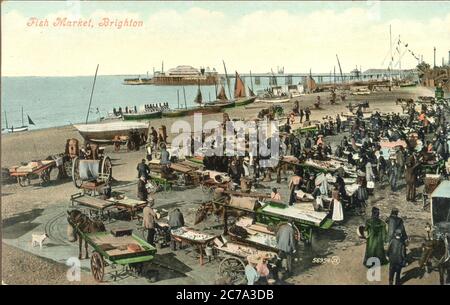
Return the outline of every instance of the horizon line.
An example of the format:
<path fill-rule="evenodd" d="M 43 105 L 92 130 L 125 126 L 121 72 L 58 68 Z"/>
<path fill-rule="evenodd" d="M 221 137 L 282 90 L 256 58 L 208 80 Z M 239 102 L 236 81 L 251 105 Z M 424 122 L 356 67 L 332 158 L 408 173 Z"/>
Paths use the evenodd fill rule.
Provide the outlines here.
<path fill-rule="evenodd" d="M 40 77 L 92 77 L 92 74 L 87 74 L 83 75 L 1 75 L 1 77 Z M 98 76 L 136 76 L 147 75 L 147 73 L 136 73 L 132 74 L 98 74 Z M 282 74 L 275 73 L 273 74 L 283 76 L 281 75 L 287 76 L 291 74 L 305 74 L 309 75 L 311 72 L 285 72 Z M 399 71 L 409 71 L 417 69 L 415 66 L 414 68 L 397 69 L 393 69 L 392 72 Z M 329 72 L 314 72 L 310 75 L 328 75 L 331 73 Z M 381 70 L 388 71 L 388 69 L 380 68 L 369 68 L 361 73 L 372 70 Z M 252 74 L 264 74 L 271 75 L 271 72 L 252 72 Z M 352 74 L 352 71 L 348 72 L 343 72 L 343 74 Z M 246 75 L 250 73 L 238 73 L 241 75 Z M 219 73 L 217 74 L 225 76 L 225 73 Z M 149 76 L 152 75 L 153 74 L 149 74 Z"/>

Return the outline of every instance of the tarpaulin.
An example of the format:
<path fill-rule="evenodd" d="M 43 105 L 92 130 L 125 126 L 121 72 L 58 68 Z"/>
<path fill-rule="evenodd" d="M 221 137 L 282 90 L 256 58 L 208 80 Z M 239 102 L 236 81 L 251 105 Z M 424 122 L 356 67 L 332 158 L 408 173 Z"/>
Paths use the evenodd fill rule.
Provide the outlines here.
<path fill-rule="evenodd" d="M 83 180 L 94 180 L 98 178 L 99 174 L 99 160 L 80 160 L 79 167 L 80 178 Z"/>

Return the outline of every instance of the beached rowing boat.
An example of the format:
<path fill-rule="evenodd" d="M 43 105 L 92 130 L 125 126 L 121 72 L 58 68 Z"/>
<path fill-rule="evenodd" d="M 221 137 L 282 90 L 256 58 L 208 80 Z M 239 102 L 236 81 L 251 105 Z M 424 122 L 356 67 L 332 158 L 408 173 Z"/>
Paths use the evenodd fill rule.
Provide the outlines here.
<path fill-rule="evenodd" d="M 86 140 L 112 140 L 116 136 L 128 136 L 130 131 L 135 130 L 139 131 L 141 133 L 148 134 L 148 124 L 143 122 L 121 121 L 114 121 L 112 122 L 103 123 L 85 124 L 73 125 L 78 131 L 82 137 Z"/>
<path fill-rule="evenodd" d="M 282 97 L 275 97 L 271 98 L 259 97 L 254 101 L 257 103 L 268 103 L 272 104 L 279 103 L 285 103 L 290 101 L 290 98 Z"/>

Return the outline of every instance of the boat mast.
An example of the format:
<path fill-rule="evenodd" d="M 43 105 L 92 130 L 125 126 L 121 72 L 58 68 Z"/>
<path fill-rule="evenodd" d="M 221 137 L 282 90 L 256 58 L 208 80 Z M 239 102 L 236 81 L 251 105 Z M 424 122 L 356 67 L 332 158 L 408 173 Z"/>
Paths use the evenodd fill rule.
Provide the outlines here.
<path fill-rule="evenodd" d="M 183 93 L 184 97 L 185 109 L 187 109 L 186 95 L 185 91 L 185 87 L 183 85 Z"/>
<path fill-rule="evenodd" d="M 23 106 L 21 107 L 22 117 L 22 126 L 24 126 L 23 113 Z"/>
<path fill-rule="evenodd" d="M 337 53 L 336 56 L 339 68 L 341 79 L 341 83 L 345 82 L 344 81 L 344 79 L 343 75 L 342 70 L 339 59 Z"/>
<path fill-rule="evenodd" d="M 231 93 L 230 84 L 230 80 L 229 80 L 227 72 L 226 67 L 224 60 L 223 61 L 224 69 L 227 83 L 229 94 L 230 100 L 232 96 Z"/>
<path fill-rule="evenodd" d="M 333 77 L 334 87 L 336 87 L 336 68 L 334 65 L 333 73 Z"/>
<path fill-rule="evenodd" d="M 6 129 L 8 129 L 8 124 L 7 120 L 6 109 L 4 113 L 5 113 L 5 119 Z"/>
<path fill-rule="evenodd" d="M 215 94 L 216 100 L 218 95 L 217 90 L 217 80 L 216 77 L 214 81 L 215 89 Z"/>
<path fill-rule="evenodd" d="M 250 75 L 251 87 L 253 93 L 254 91 L 252 78 L 252 74 L 250 69 Z"/>
<path fill-rule="evenodd" d="M 390 62 L 389 75 L 389 79 L 391 83 L 392 81 L 392 63 L 393 59 L 392 50 L 392 41 L 391 28 L 391 24 L 389 28 L 390 44 Z"/>
<path fill-rule="evenodd" d="M 86 118 L 86 123 L 85 121 L 86 125 L 88 122 L 89 114 L 92 101 L 93 94 L 96 81 L 97 74 L 99 66 L 99 65 L 98 63 L 95 74 L 92 88 L 91 92 L 89 105 Z"/>

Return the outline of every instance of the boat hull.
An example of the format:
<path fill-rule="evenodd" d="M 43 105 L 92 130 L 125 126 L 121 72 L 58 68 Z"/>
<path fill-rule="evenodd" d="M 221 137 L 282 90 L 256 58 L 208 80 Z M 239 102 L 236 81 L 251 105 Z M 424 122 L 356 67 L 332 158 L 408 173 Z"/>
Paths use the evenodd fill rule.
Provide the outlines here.
<path fill-rule="evenodd" d="M 243 106 L 253 103 L 254 101 L 255 103 L 256 97 L 251 97 L 249 98 L 244 98 L 235 100 L 235 104 L 234 106 L 236 107 Z"/>
<path fill-rule="evenodd" d="M 123 114 L 122 116 L 124 120 L 144 120 L 148 119 L 161 118 L 162 116 L 162 112 L 160 111 L 155 111 L 157 112 L 145 113 L 141 113 Z"/>
<path fill-rule="evenodd" d="M 176 117 L 189 116 L 194 114 L 197 113 L 208 114 L 221 112 L 222 106 L 214 105 L 209 105 L 211 106 L 207 106 L 191 107 L 192 108 L 173 110 L 165 111 L 162 113 L 162 117 Z"/>
<path fill-rule="evenodd" d="M 8 133 L 12 133 L 23 132 L 28 131 L 28 126 L 19 126 L 21 127 L 13 128 L 8 127 L 7 130 Z"/>
<path fill-rule="evenodd" d="M 163 111 L 162 116 L 163 117 L 179 117 L 187 115 L 187 111 L 183 110 L 172 110 L 168 111 Z"/>
<path fill-rule="evenodd" d="M 137 123 L 120 121 L 118 122 L 98 123 L 94 124 L 78 125 L 73 125 L 78 131 L 83 138 L 87 141 L 111 141 L 117 136 L 128 136 L 131 130 L 136 130 L 147 135 L 148 131 L 148 124 L 144 123 Z"/>
<path fill-rule="evenodd" d="M 285 103 L 290 101 L 290 98 L 281 98 L 267 99 L 260 98 L 256 99 L 256 102 L 261 103 L 269 103 L 273 104 L 278 103 Z"/>
<path fill-rule="evenodd" d="M 216 101 L 208 103 L 205 104 L 204 107 L 218 107 L 221 109 L 227 108 L 231 108 L 235 106 L 235 101 L 223 101 L 220 100 Z"/>

